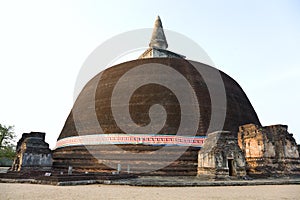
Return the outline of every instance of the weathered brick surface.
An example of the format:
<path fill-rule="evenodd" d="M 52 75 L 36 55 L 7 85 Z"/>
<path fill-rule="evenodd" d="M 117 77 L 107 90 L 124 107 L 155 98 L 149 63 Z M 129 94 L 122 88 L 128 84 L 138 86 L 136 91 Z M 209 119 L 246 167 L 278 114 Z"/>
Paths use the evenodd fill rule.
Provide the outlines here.
<path fill-rule="evenodd" d="M 114 88 L 119 79 L 128 71 L 138 66 L 145 64 L 162 64 L 174 69 L 184 76 L 186 80 L 190 83 L 197 97 L 200 114 L 200 118 L 196 135 L 201 136 L 206 135 L 211 118 L 211 108 L 212 108 L 210 96 L 207 86 L 203 78 L 194 67 L 195 65 L 204 70 L 206 70 L 212 67 L 196 62 L 189 62 L 183 59 L 169 58 L 153 58 L 151 59 L 140 59 L 120 64 L 107 69 L 90 80 L 81 92 L 66 122 L 58 139 L 62 139 L 68 137 L 78 135 L 77 128 L 82 129 L 81 134 L 96 134 L 125 133 L 117 126 L 112 112 L 111 103 L 111 99 Z M 177 133 L 180 123 L 182 117 L 187 117 L 181 115 L 181 108 L 186 105 L 180 105 L 176 96 L 170 89 L 161 85 L 153 84 L 147 84 L 137 89 L 132 96 L 129 102 L 123 102 L 128 105 L 132 119 L 137 125 L 144 126 L 150 123 L 149 113 L 149 109 L 152 105 L 157 104 L 161 105 L 165 108 L 167 115 L 166 124 L 157 134 L 168 134 L 173 135 Z M 220 71 L 220 74 L 225 86 L 227 107 L 214 105 L 217 110 L 222 111 L 226 108 L 226 116 L 223 130 L 230 131 L 236 135 L 239 126 L 248 123 L 260 124 L 259 120 L 250 102 L 240 86 L 230 77 L 224 73 Z M 76 162 L 70 159 L 68 152 L 72 151 L 73 147 L 68 148 L 66 147 L 54 150 L 54 167 L 60 167 L 70 165 L 85 166 L 86 170 L 93 169 L 104 170 L 103 165 L 98 162 L 90 162 L 86 166 L 87 161 L 79 158 Z M 189 148 L 187 155 L 180 158 L 171 165 L 167 167 L 168 171 L 165 173 L 172 173 L 179 170 L 178 174 L 190 173 L 196 175 L 197 171 L 197 153 L 193 154 Z M 148 147 L 141 145 L 125 145 L 121 148 L 135 148 L 138 151 Z M 80 121 L 75 121 L 73 115 L 73 111 L 80 115 Z M 210 77 L 206 77 L 210 84 L 216 84 L 214 79 Z M 95 108 L 88 107 L 89 102 L 95 100 Z M 96 112 L 97 122 L 91 120 Z M 129 85 L 129 83 L 123 85 L 124 91 Z M 82 148 L 82 154 L 86 155 L 85 148 Z M 81 151 L 77 151 L 73 154 L 81 155 Z M 103 133 L 98 129 L 98 125 L 102 127 Z M 110 152 L 111 157 L 114 157 L 114 152 Z M 217 131 L 220 130 L 216 128 L 210 131 Z M 130 134 L 140 133 L 134 131 Z M 95 99 L 90 97 L 95 94 Z M 188 170 L 183 170 L 185 166 Z M 169 157 L 166 153 L 165 157 Z"/>
<path fill-rule="evenodd" d="M 239 145 L 245 155 L 248 166 L 248 170 L 250 174 L 255 174 L 267 176 L 271 175 L 280 174 L 300 174 L 300 165 L 299 154 L 296 142 L 292 134 L 288 133 L 287 126 L 283 125 L 276 125 L 263 127 L 256 125 L 252 124 L 248 124 L 240 127 L 239 131 L 238 136 Z"/>
<path fill-rule="evenodd" d="M 18 141 L 17 146 L 17 154 L 14 160 L 14 162 L 12 168 L 13 171 L 19 171 L 30 170 L 28 171 L 37 170 L 47 170 L 51 169 L 52 165 L 52 153 L 49 147 L 49 144 L 45 142 L 45 133 L 37 132 L 32 132 L 30 133 L 23 133 L 22 138 Z"/>
<path fill-rule="evenodd" d="M 208 134 L 208 137 L 205 142 L 203 148 L 199 151 L 198 158 L 198 176 L 209 176 L 213 178 L 225 178 L 230 176 L 237 177 L 242 177 L 246 175 L 246 163 L 244 155 L 240 148 L 239 148 L 237 139 L 233 133 L 221 131 L 220 132 L 216 132 Z"/>

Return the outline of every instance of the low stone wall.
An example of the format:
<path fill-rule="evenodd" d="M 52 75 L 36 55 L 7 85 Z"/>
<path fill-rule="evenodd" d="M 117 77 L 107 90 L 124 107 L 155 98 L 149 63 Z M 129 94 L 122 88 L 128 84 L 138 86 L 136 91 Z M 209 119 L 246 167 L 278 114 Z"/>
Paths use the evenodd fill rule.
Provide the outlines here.
<path fill-rule="evenodd" d="M 0 167 L 11 167 L 13 163 L 13 160 L 6 158 L 0 158 Z"/>

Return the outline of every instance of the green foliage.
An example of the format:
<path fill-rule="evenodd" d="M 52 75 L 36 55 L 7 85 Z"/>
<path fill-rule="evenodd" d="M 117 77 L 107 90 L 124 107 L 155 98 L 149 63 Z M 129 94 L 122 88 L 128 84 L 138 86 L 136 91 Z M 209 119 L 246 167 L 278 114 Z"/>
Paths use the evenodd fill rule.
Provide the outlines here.
<path fill-rule="evenodd" d="M 14 132 L 14 128 L 13 126 L 9 126 L 1 125 L 0 123 L 0 158 L 6 158 L 13 159 L 15 155 L 15 148 L 14 144 L 16 136 L 16 135 Z"/>
<path fill-rule="evenodd" d="M 1 125 L 0 123 L 0 147 L 6 146 L 8 145 L 12 145 L 16 136 L 16 135 L 13 130 L 14 128 L 14 126 L 8 126 L 8 127 L 4 125 Z"/>
<path fill-rule="evenodd" d="M 12 158 L 13 160 L 16 154 L 15 149 L 15 147 L 11 146 L 10 146 L 8 147 L 2 147 L 0 150 L 0 158 L 7 158 L 12 160 Z"/>

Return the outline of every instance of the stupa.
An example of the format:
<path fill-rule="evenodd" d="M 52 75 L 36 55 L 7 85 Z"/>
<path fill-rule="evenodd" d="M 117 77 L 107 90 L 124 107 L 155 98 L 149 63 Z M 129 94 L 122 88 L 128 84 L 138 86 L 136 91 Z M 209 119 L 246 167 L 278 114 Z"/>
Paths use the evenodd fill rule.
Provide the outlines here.
<path fill-rule="evenodd" d="M 211 66 L 198 62 L 187 60 L 184 56 L 168 50 L 168 45 L 162 24 L 161 19 L 157 17 L 148 49 L 138 59 L 126 62 L 110 67 L 98 74 L 87 83 L 79 95 L 73 107 L 57 140 L 56 148 L 53 152 L 53 168 L 61 170 L 72 166 L 74 171 L 85 172 L 103 172 L 126 171 L 130 173 L 138 173 L 166 175 L 197 175 L 198 154 L 209 131 L 230 131 L 236 138 L 240 126 L 247 124 L 261 125 L 256 113 L 245 93 L 235 80 L 223 72 Z M 131 81 L 147 77 L 157 77 L 168 76 L 160 70 L 160 66 L 178 72 L 186 80 L 190 87 L 197 103 L 193 104 L 181 104 L 179 97 L 169 88 L 156 82 L 147 84 L 137 88 L 130 97 L 128 102 L 118 101 L 117 107 L 111 103 L 115 100 L 114 94 L 123 99 L 122 92 L 131 87 Z M 212 101 L 207 84 L 215 84 L 216 80 L 212 77 L 203 77 L 196 69 L 217 71 L 222 79 L 226 94 L 225 105 L 213 105 L 215 114 L 225 112 L 224 124 L 211 125 L 212 111 Z M 194 129 L 192 124 L 194 118 L 181 110 L 194 108 L 194 112 L 198 112 L 199 119 Z M 130 73 L 135 69 L 142 66 L 149 66 L 147 71 L 139 73 Z M 180 81 L 174 77 L 170 82 L 174 85 L 179 87 L 179 92 L 182 85 Z M 143 130 L 150 124 L 154 130 L 160 129 L 156 132 Z M 165 120 L 162 125 L 159 120 L 160 115 L 165 115 Z M 126 124 L 128 113 L 133 123 Z M 187 118 L 185 127 L 181 130 L 181 123 Z M 165 149 L 155 156 L 150 156 L 161 149 Z M 124 124 L 117 122 L 116 118 L 123 120 Z M 183 151 L 180 155 L 176 157 L 177 151 Z M 186 134 L 177 133 L 182 131 Z M 160 112 L 162 106 L 164 111 Z M 113 110 L 119 108 L 118 112 Z"/>

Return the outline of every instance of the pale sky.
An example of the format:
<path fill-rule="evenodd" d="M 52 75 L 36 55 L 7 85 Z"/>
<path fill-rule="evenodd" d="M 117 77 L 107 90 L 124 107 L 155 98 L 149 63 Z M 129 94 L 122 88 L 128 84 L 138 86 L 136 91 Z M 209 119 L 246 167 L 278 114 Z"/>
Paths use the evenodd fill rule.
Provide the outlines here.
<path fill-rule="evenodd" d="M 48 1 L 13 1 L 0 1 L 0 89 L 1 93 L 0 104 L 0 123 L 6 125 L 15 125 L 15 130 L 19 138 L 23 132 L 38 131 L 46 132 L 46 140 L 53 148 L 73 104 L 73 96 L 76 79 L 82 64 L 91 52 L 105 41 L 114 36 L 127 31 L 144 28 L 152 28 L 157 14 L 161 17 L 164 28 L 183 34 L 199 44 L 207 53 L 214 62 L 216 67 L 229 75 L 239 83 L 246 93 L 257 113 L 261 122 L 264 126 L 276 124 L 285 124 L 289 126 L 289 132 L 294 133 L 297 143 L 300 143 L 300 122 L 299 118 L 300 108 L 299 104 L 300 100 L 300 49 L 300 0 L 280 1 L 273 0 L 267 1 L 173 1 L 143 1 L 139 0 L 133 1 L 98 1 L 94 0 L 70 1 L 60 1 L 56 0 Z M 99 72 L 105 68 L 99 68 Z"/>

